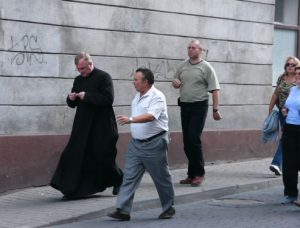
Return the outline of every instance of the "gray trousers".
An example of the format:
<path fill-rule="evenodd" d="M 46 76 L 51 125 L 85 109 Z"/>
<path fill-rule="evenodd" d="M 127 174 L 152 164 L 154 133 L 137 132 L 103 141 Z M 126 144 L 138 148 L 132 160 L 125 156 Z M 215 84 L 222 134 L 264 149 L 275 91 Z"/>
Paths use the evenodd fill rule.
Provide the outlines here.
<path fill-rule="evenodd" d="M 135 192 L 139 185 L 146 170 L 149 173 L 156 187 L 160 200 L 163 211 L 165 211 L 174 204 L 174 191 L 169 171 L 167 158 L 168 142 L 168 134 L 166 133 L 148 142 L 140 142 L 134 139 L 132 139 L 128 147 L 126 158 L 125 167 L 122 186 L 121 187 L 117 199 L 116 207 L 127 213 L 131 212 L 133 200 Z"/>

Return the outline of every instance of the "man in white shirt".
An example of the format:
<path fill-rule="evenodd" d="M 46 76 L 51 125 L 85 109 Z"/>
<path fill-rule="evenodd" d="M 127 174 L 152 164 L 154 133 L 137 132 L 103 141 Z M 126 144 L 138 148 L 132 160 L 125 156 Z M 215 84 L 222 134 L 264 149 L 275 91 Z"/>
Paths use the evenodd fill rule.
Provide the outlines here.
<path fill-rule="evenodd" d="M 127 124 L 131 124 L 132 139 L 129 145 L 126 159 L 123 183 L 119 192 L 116 205 L 117 210 L 107 215 L 118 220 L 130 220 L 130 213 L 135 192 L 139 185 L 145 171 L 148 171 L 154 182 L 160 199 L 163 211 L 158 218 L 163 219 L 173 218 L 175 211 L 173 206 L 174 202 L 174 191 L 169 171 L 167 159 L 168 141 L 168 119 L 166 99 L 163 93 L 154 87 L 154 74 L 148 69 L 144 68 L 140 68 L 136 70 L 134 78 L 134 86 L 138 92 L 132 102 L 132 117 L 121 115 L 117 116 L 118 123 L 122 125 Z"/>

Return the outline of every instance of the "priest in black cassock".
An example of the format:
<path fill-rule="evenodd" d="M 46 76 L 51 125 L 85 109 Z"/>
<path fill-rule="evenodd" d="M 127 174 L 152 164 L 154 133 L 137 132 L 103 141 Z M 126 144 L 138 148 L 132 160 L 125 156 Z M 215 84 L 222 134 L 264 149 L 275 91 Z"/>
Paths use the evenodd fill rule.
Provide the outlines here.
<path fill-rule="evenodd" d="M 116 145 L 118 138 L 118 131 L 115 116 L 112 105 L 114 100 L 114 93 L 112 80 L 109 74 L 94 67 L 93 62 L 90 55 L 86 53 L 80 53 L 75 58 L 75 65 L 80 74 L 74 81 L 72 90 L 67 97 L 67 105 L 72 108 L 77 108 L 70 138 L 68 143 L 62 154 L 58 165 L 50 184 L 54 188 L 62 192 L 64 196 L 63 199 L 75 199 L 80 198 L 104 191 L 108 187 L 113 187 L 113 194 L 117 195 L 122 181 L 123 173 L 117 165 L 115 160 L 117 152 Z"/>

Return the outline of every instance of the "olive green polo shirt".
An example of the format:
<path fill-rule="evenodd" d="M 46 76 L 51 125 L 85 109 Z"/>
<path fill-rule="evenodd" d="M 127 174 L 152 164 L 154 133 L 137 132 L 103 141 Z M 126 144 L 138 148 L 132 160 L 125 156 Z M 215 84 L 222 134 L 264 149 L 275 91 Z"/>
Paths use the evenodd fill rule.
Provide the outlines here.
<path fill-rule="evenodd" d="M 188 59 L 179 66 L 175 75 L 175 78 L 181 80 L 182 84 L 180 88 L 180 102 L 194 102 L 208 100 L 209 98 L 209 92 L 216 90 L 220 90 L 220 86 L 215 72 L 213 68 L 207 61 L 203 60 L 200 62 L 195 64 L 191 64 Z"/>

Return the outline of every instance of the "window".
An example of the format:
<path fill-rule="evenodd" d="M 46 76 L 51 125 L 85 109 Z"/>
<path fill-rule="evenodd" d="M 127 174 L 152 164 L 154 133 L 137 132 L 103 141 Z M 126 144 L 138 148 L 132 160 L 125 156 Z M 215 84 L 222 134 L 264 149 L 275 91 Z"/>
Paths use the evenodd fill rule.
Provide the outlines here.
<path fill-rule="evenodd" d="M 299 34 L 300 27 L 299 20 L 299 0 L 275 0 L 275 25 L 273 45 L 273 71 L 272 84 L 275 85 L 278 77 L 283 73 L 283 66 L 287 57 L 290 56 L 300 57 L 300 52 L 299 45 L 300 47 Z"/>
<path fill-rule="evenodd" d="M 275 5 L 275 22 L 279 22 L 283 24 L 292 25 L 298 25 L 298 16 L 299 0 L 276 0 Z"/>

